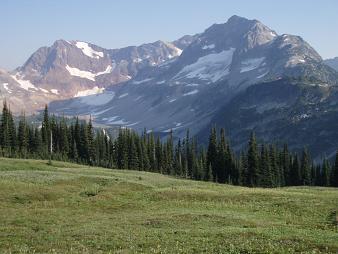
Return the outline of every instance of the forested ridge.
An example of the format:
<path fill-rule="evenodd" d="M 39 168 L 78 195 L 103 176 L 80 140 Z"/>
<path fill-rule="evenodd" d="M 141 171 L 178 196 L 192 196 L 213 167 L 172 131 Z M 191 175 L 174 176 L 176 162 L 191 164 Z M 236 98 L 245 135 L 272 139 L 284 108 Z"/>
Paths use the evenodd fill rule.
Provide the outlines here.
<path fill-rule="evenodd" d="M 62 160 L 95 166 L 156 172 L 191 179 L 253 187 L 273 187 L 306 185 L 321 186 L 333 186 L 338 187 L 338 152 L 335 162 L 331 164 L 326 158 L 321 164 L 315 164 L 306 149 L 300 154 L 290 152 L 286 143 L 283 147 L 272 144 L 258 144 L 254 132 L 249 138 L 247 149 L 243 150 L 238 154 L 233 151 L 224 129 L 220 129 L 219 134 L 215 126 L 210 131 L 209 142 L 206 148 L 198 144 L 196 138 L 190 136 L 188 130 L 185 138 L 174 141 L 172 132 L 170 132 L 166 141 L 162 141 L 159 136 L 145 130 L 141 135 L 128 128 L 120 128 L 117 138 L 110 137 L 103 129 L 97 130 L 93 128 L 92 121 L 80 121 L 77 117 L 71 124 L 64 118 L 58 118 L 49 115 L 47 105 L 44 111 L 42 123 L 39 127 L 27 123 L 25 115 L 21 115 L 18 124 L 15 123 L 13 116 L 5 101 L 2 112 L 0 127 L 0 155 L 4 157 Z"/>

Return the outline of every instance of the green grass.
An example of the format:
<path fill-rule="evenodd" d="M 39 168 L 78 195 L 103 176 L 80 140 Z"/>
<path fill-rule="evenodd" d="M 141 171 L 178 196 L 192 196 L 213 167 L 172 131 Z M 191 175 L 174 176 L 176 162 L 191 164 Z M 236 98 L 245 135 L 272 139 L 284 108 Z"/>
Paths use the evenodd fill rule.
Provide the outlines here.
<path fill-rule="evenodd" d="M 275 189 L 254 189 L 177 179 L 157 174 L 143 172 L 95 168 L 53 161 L 52 166 L 45 161 L 0 159 L 0 253 L 296 253 L 338 253 L 338 233 L 336 224 L 338 203 L 338 189 L 330 188 L 299 187 Z"/>

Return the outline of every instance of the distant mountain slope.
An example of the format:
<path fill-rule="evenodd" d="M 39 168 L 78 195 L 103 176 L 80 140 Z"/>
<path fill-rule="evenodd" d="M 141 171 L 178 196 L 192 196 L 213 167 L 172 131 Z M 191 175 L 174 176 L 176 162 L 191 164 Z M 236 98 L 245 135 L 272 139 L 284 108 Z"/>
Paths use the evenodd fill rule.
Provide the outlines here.
<path fill-rule="evenodd" d="M 246 145 L 247 138 L 253 130 L 262 142 L 276 142 L 280 144 L 287 143 L 292 150 L 300 150 L 307 146 L 311 152 L 317 159 L 321 159 L 321 156 L 333 156 L 337 150 L 338 144 L 338 123 L 337 119 L 338 109 L 338 86 L 330 86 L 321 82 L 315 82 L 307 80 L 298 80 L 282 79 L 274 81 L 254 85 L 236 96 L 229 103 L 225 105 L 216 113 L 211 121 L 212 125 L 223 127 L 226 129 L 233 145 L 239 149 Z M 210 125 L 200 132 L 198 136 L 205 141 L 208 136 Z"/>
<path fill-rule="evenodd" d="M 338 57 L 334 57 L 336 58 L 328 59 L 324 60 L 324 63 L 331 67 L 337 71 L 338 71 Z"/>

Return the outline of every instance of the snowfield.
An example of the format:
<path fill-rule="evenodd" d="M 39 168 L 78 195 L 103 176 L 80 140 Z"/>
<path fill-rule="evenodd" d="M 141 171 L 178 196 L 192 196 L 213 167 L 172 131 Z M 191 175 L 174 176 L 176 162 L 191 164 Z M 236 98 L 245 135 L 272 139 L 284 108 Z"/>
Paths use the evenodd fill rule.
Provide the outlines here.
<path fill-rule="evenodd" d="M 186 77 L 187 78 L 195 78 L 215 82 L 228 75 L 229 73 L 229 68 L 232 62 L 233 53 L 237 49 L 233 48 L 228 49 L 230 50 L 221 51 L 223 52 L 209 54 L 199 58 L 195 63 L 185 66 L 174 78 Z"/>
<path fill-rule="evenodd" d="M 113 92 L 105 92 L 107 93 L 102 93 L 81 97 L 81 103 L 83 103 L 92 106 L 98 106 L 106 104 L 112 100 L 115 96 L 115 93 Z M 108 110 L 104 110 L 100 112 L 96 112 L 95 114 L 92 115 L 98 115 L 107 111 Z"/>
<path fill-rule="evenodd" d="M 88 43 L 79 41 L 77 41 L 75 45 L 80 49 L 82 50 L 83 54 L 84 54 L 89 57 L 99 59 L 100 57 L 104 57 L 104 54 L 105 53 L 96 51 L 89 46 Z"/>
<path fill-rule="evenodd" d="M 29 80 L 25 80 L 21 78 L 19 73 L 14 74 L 16 75 L 11 75 L 12 78 L 18 83 L 19 83 L 20 87 L 25 90 L 28 91 L 33 90 L 37 91 L 39 89 L 35 87 Z"/>
<path fill-rule="evenodd" d="M 95 82 L 95 78 L 98 76 L 111 73 L 115 66 L 108 65 L 106 69 L 107 70 L 101 71 L 103 72 L 93 73 L 88 71 L 84 71 L 74 67 L 70 67 L 67 63 L 66 68 L 70 75 L 78 77 L 87 79 Z"/>
<path fill-rule="evenodd" d="M 51 89 L 51 92 L 57 95 L 59 94 L 59 91 L 56 89 Z"/>
<path fill-rule="evenodd" d="M 195 89 L 191 91 L 183 94 L 183 96 L 187 96 L 196 94 L 200 91 L 197 89 Z"/>
<path fill-rule="evenodd" d="M 206 45 L 202 47 L 203 50 L 212 49 L 216 48 L 215 47 L 215 44 L 209 44 L 211 45 Z"/>
<path fill-rule="evenodd" d="M 241 73 L 251 71 L 257 69 L 262 64 L 265 59 L 265 57 L 260 57 L 262 58 L 258 58 L 248 59 L 244 61 L 242 61 L 241 66 L 240 74 Z"/>
<path fill-rule="evenodd" d="M 12 89 L 11 91 L 8 87 L 8 83 L 3 83 L 3 86 L 5 90 L 9 93 L 12 93 Z"/>
<path fill-rule="evenodd" d="M 97 86 L 96 86 L 91 89 L 80 91 L 78 91 L 76 95 L 73 97 L 80 97 L 92 95 L 103 93 L 104 89 L 105 88 L 100 88 Z"/>

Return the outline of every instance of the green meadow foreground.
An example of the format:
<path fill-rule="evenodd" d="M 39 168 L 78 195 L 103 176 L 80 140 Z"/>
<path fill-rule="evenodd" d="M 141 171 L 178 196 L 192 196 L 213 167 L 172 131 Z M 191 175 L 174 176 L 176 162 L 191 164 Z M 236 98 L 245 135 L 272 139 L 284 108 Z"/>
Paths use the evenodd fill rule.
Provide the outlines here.
<path fill-rule="evenodd" d="M 338 253 L 337 209 L 338 205 L 338 189 L 328 188 L 307 187 L 272 189 L 256 189 L 177 179 L 157 174 L 133 171 L 104 169 L 59 162 L 54 162 L 51 166 L 45 161 L 0 159 L 0 253 L 292 253 L 296 252 L 309 253 Z"/>

